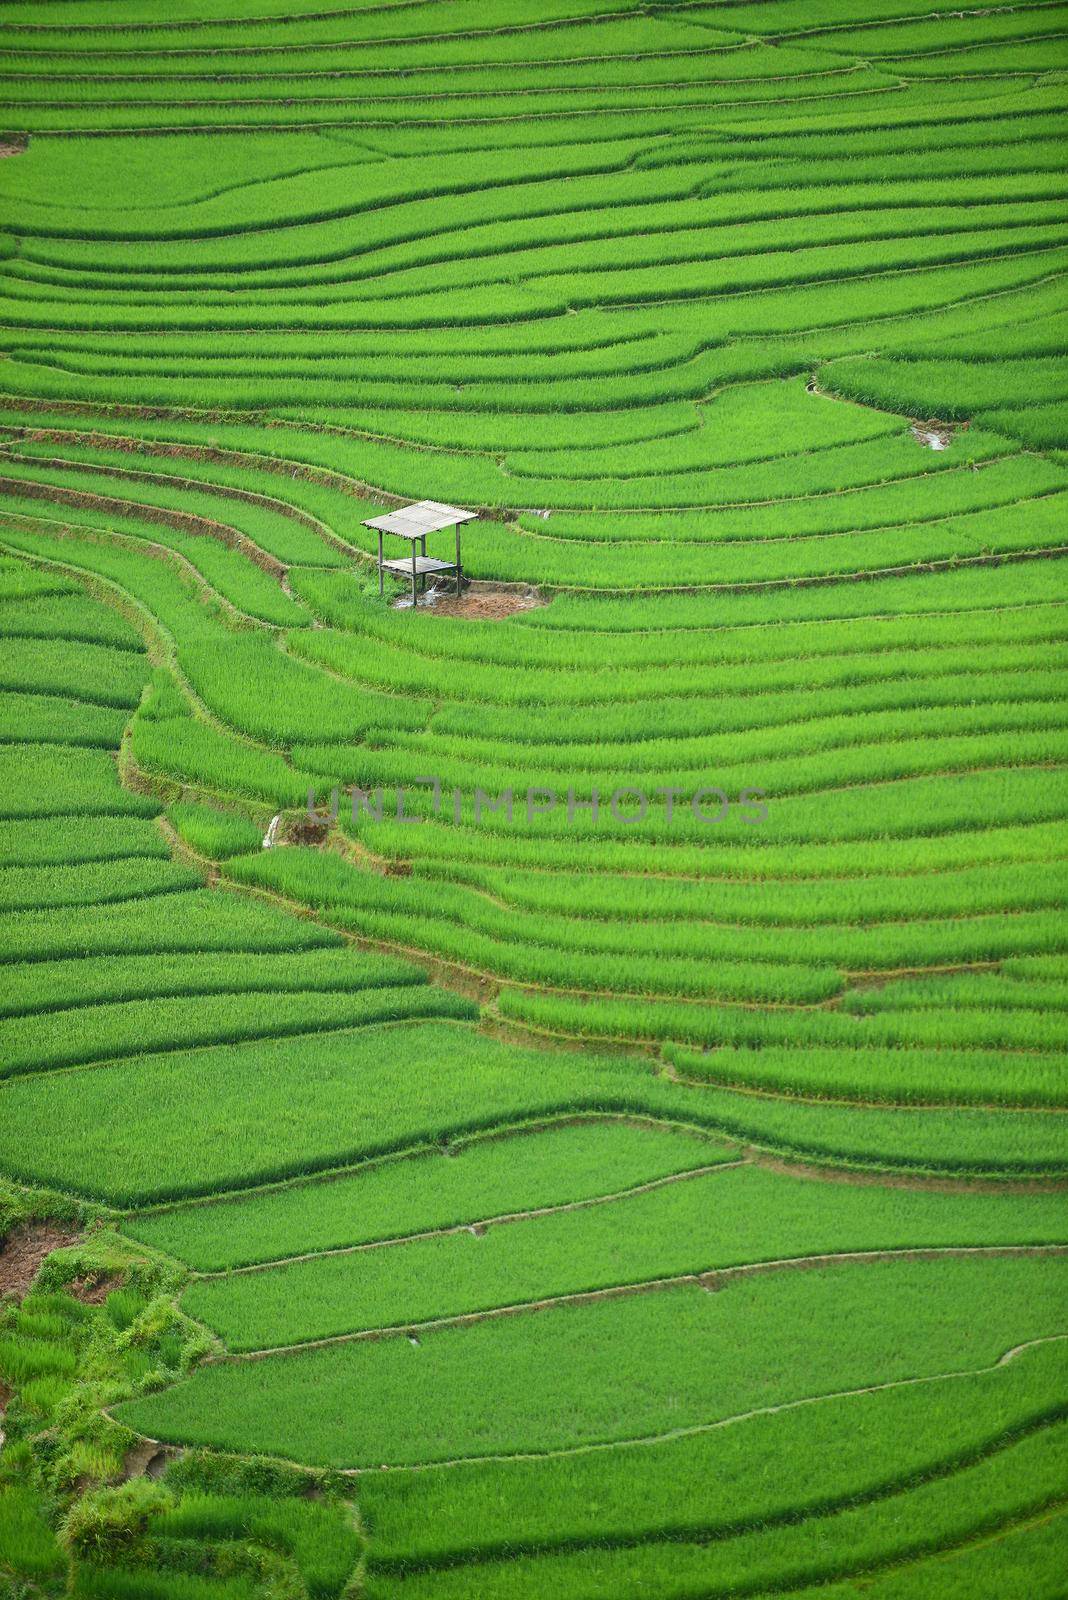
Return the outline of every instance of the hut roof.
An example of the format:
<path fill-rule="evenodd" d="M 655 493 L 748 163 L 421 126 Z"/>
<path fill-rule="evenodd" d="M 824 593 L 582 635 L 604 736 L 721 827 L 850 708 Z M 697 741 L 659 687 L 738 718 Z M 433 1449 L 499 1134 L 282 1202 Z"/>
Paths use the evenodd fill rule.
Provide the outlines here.
<path fill-rule="evenodd" d="M 398 509 L 379 517 L 365 520 L 364 525 L 380 531 L 411 539 L 420 539 L 430 533 L 477 518 L 477 513 L 429 500 L 424 500 Z"/>

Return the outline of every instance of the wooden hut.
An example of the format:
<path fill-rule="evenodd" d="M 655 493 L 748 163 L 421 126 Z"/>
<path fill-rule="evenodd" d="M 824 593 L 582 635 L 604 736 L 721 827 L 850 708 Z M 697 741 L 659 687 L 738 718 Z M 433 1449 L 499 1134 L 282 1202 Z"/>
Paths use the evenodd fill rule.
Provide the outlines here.
<path fill-rule="evenodd" d="M 384 594 L 384 572 L 388 570 L 411 581 L 412 605 L 416 606 L 419 587 L 425 588 L 426 577 L 445 572 L 455 572 L 456 594 L 460 594 L 463 581 L 461 553 L 461 525 L 477 517 L 477 513 L 429 500 L 424 500 L 365 521 L 364 525 L 375 530 L 378 535 L 379 593 Z M 427 556 L 427 535 L 455 526 L 455 560 L 444 560 Z M 410 554 L 396 559 L 384 559 L 383 540 L 386 535 L 409 542 Z"/>

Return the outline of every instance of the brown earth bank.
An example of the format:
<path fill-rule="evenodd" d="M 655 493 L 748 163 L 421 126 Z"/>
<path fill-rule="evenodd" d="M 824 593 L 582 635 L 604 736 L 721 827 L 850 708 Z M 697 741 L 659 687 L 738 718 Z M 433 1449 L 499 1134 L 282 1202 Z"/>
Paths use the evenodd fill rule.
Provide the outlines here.
<path fill-rule="evenodd" d="M 23 1296 L 28 1290 L 42 1262 L 53 1250 L 73 1244 L 79 1236 L 48 1222 L 15 1225 L 0 1244 L 0 1294 Z"/>

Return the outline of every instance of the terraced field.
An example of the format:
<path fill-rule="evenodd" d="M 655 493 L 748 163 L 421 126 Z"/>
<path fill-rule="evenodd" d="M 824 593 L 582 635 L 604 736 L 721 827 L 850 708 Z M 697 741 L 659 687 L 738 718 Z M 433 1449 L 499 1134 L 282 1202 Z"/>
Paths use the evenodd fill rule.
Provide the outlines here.
<path fill-rule="evenodd" d="M 1059 1600 L 1068 1559 L 1066 728 L 1065 7 L 1052 3 L 910 10 L 898 0 L 694 0 L 646 9 L 603 0 L 394 0 L 326 7 L 303 0 L 0 0 L 0 1227 L 1 1595 L 133 1600 L 673 1600 L 765 1594 L 807 1600 Z M 372 516 L 426 497 L 479 511 L 464 533 L 465 600 L 406 609 L 379 595 Z"/>

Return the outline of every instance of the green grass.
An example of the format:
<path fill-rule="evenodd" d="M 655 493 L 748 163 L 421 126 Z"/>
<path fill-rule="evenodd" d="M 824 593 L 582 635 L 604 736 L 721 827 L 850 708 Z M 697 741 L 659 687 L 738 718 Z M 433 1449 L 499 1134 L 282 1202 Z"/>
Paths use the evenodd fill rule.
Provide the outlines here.
<path fill-rule="evenodd" d="M 920 397 L 941 415 L 965 418 L 979 410 L 1016 403 L 1037 404 L 1064 399 L 1064 382 L 1059 363 L 1037 357 L 1023 362 L 906 361 L 866 362 L 860 368 L 844 362 L 833 367 L 828 380 L 838 392 L 890 410 L 914 414 Z"/>
<path fill-rule="evenodd" d="M 915 965 L 998 959 L 1002 955 L 1052 949 L 1060 941 L 1055 919 L 1042 909 L 1025 910 L 1029 893 L 1013 893 L 1011 874 L 998 875 L 1001 892 L 1019 914 L 1009 929 L 994 923 L 979 904 L 966 913 L 964 894 L 954 902 L 954 922 L 938 921 L 938 890 L 929 912 L 922 891 L 913 885 L 908 909 L 916 920 L 902 925 L 889 919 L 860 930 L 850 925 L 851 896 L 836 884 L 821 885 L 824 907 L 818 928 L 798 897 L 780 906 L 774 885 L 761 885 L 768 927 L 748 926 L 742 886 L 723 896 L 713 922 L 697 895 L 679 893 L 673 909 L 663 894 L 648 920 L 640 918 L 640 891 L 627 884 L 616 903 L 595 916 L 567 902 L 566 879 L 553 910 L 528 903 L 510 904 L 514 883 L 473 876 L 473 887 L 429 877 L 386 879 L 356 870 L 337 856 L 292 852 L 234 858 L 225 867 L 235 881 L 274 889 L 364 936 L 423 946 L 454 961 L 515 979 L 573 990 L 628 992 L 639 997 L 678 996 L 683 1006 L 649 1011 L 658 1037 L 696 1001 L 778 1000 L 804 1003 L 829 999 L 841 992 L 847 973 L 893 971 Z M 904 1043 L 966 1047 L 1000 1043 L 1033 1049 L 1055 1048 L 1060 1041 L 1060 1018 L 959 1018 L 940 1033 L 932 1019 L 887 1017 L 860 1023 L 831 1014 L 712 1017 L 697 1009 L 679 1035 L 707 1042 L 894 1046 Z M 538 993 L 508 997 L 510 1012 L 535 1017 L 567 1002 Z M 805 928 L 806 965 L 796 961 L 798 927 Z M 685 925 L 671 922 L 686 906 L 691 914 Z"/>
<path fill-rule="evenodd" d="M 670 1541 L 623 1552 L 588 1550 L 572 1555 L 481 1566 L 477 1578 L 480 1595 L 513 1597 L 543 1593 L 547 1585 L 564 1593 L 607 1597 L 634 1580 L 658 1594 L 681 1597 L 697 1591 L 716 1596 L 728 1596 L 742 1585 L 817 1582 L 965 1543 L 1058 1505 L 1061 1495 L 1062 1425 L 1007 1447 L 986 1460 L 873 1505 L 803 1520 L 796 1525 L 745 1533 L 708 1544 Z M 371 1594 L 462 1595 L 471 1574 L 462 1571 L 410 1579 L 402 1585 L 372 1584 Z"/>
<path fill-rule="evenodd" d="M 297 920 L 261 903 L 253 903 L 233 895 L 195 889 L 168 896 L 166 919 L 151 901 L 134 900 L 101 908 L 72 908 L 63 912 L 25 911 L 7 919 L 0 954 L 5 961 L 35 961 L 87 955 L 124 955 L 134 949 L 141 954 L 213 951 L 258 952 L 303 950 L 340 944 L 339 936 L 308 921 Z"/>
<path fill-rule="evenodd" d="M 75 585 L 51 573 L 21 565 L 21 573 L 27 584 L 32 584 L 26 599 L 9 583 L 0 606 L 0 620 L 5 638 L 63 638 L 138 652 L 142 647 L 141 637 L 127 620 L 116 612 L 100 606 L 76 589 Z"/>
<path fill-rule="evenodd" d="M 266 887 L 321 910 L 329 921 L 367 937 L 419 946 L 463 966 L 530 981 L 593 990 L 622 990 L 640 994 L 660 992 L 746 1000 L 786 998 L 800 1002 L 827 999 L 840 985 L 836 976 L 799 963 L 782 962 L 775 970 L 719 950 L 714 960 L 667 959 L 651 976 L 644 951 L 624 933 L 598 941 L 594 925 L 578 925 L 572 945 L 549 919 L 526 921 L 527 946 L 516 944 L 513 920 L 479 904 L 469 892 L 452 886 L 378 878 L 356 871 L 337 857 L 290 854 L 265 861 L 260 857 L 239 857 L 226 864 L 227 875 L 240 883 Z"/>
<path fill-rule="evenodd" d="M 141 512 L 155 525 L 153 537 L 180 549 L 195 565 L 206 562 L 205 576 L 219 575 L 221 591 L 236 605 L 274 622 L 299 624 L 303 619 L 300 608 L 278 593 L 277 580 L 250 568 L 253 558 L 264 552 L 282 562 L 317 562 L 323 546 L 306 527 L 284 513 L 281 504 L 271 505 L 259 499 L 209 493 L 189 483 L 175 484 L 125 463 L 109 461 L 108 475 L 67 460 L 61 447 L 52 446 L 43 462 L 26 465 L 17 457 L 4 465 L 9 492 L 17 493 L 20 480 L 31 478 L 36 483 L 104 500 L 111 511 L 128 501 L 134 514 Z M 243 560 L 228 560 L 221 552 L 245 539 L 248 553 Z M 58 493 L 57 502 L 61 503 L 68 497 Z"/>
<path fill-rule="evenodd" d="M 319 1250 L 329 1250 L 432 1229 L 469 1224 L 520 1210 L 575 1203 L 732 1158 L 720 1144 L 655 1127 L 616 1122 L 584 1121 L 569 1125 L 565 1123 L 511 1137 L 455 1143 L 447 1152 L 388 1162 L 320 1183 L 299 1184 L 231 1200 L 160 1211 L 128 1220 L 125 1231 L 202 1271 L 213 1271 Z"/>
<path fill-rule="evenodd" d="M 803 1099 L 796 1096 L 724 1088 L 710 1080 L 702 1093 L 703 1115 L 725 1136 L 789 1158 L 820 1162 L 835 1166 L 957 1174 L 975 1172 L 994 1177 L 1012 1172 L 1063 1174 L 1068 1162 L 1068 1138 L 1058 1116 L 967 1107 L 924 1108 Z M 665 1054 L 686 1059 L 689 1053 L 669 1048 Z"/>
<path fill-rule="evenodd" d="M 73 1593 L 83 1600 L 255 1600 L 256 1590 L 252 1579 L 240 1578 L 219 1579 L 178 1572 L 169 1573 L 147 1571 L 143 1568 L 97 1567 L 83 1564 L 78 1567 Z"/>
<path fill-rule="evenodd" d="M 401 1464 L 464 1456 L 571 1448 L 596 1441 L 637 1437 L 870 1383 L 992 1366 L 1012 1344 L 1055 1331 L 1063 1263 L 956 1261 L 777 1274 L 738 1282 L 719 1295 L 694 1287 L 424 1334 L 417 1348 L 401 1337 L 237 1364 L 213 1364 L 165 1394 L 121 1406 L 122 1419 L 157 1438 L 258 1449 L 296 1459 L 340 1465 Z M 749 1330 L 744 1344 L 735 1337 L 740 1316 Z"/>
<path fill-rule="evenodd" d="M 221 994 L 236 1002 L 243 996 L 276 994 L 324 996 L 332 991 L 348 994 L 371 989 L 423 985 L 424 975 L 416 966 L 387 956 L 357 953 L 350 948 L 317 948 L 297 952 L 209 951 L 181 954 L 81 955 L 77 958 L 7 963 L 4 968 L 5 992 L 0 1013 L 43 1018 L 43 1014 L 71 1007 L 95 1008 L 105 1003 L 185 996 L 199 1008 L 211 994 Z M 95 1023 L 93 1008 L 83 1013 L 82 1025 L 90 1037 Z"/>
<path fill-rule="evenodd" d="M 77 1358 L 75 1352 L 65 1345 L 55 1343 L 48 1339 L 14 1333 L 0 1339 L 0 1369 L 6 1382 L 22 1384 L 31 1379 L 46 1377 L 72 1378 L 77 1368 Z"/>
<path fill-rule="evenodd" d="M 1027 1595 L 1035 1600 L 1054 1600 L 1059 1582 L 1057 1572 L 1065 1529 L 1063 1511 L 1056 1511 L 1003 1529 L 1000 1534 L 901 1564 L 896 1563 L 868 1579 L 869 1593 L 877 1600 L 909 1600 L 917 1594 L 948 1600 L 969 1600 L 978 1593 Z M 790 1600 L 849 1600 L 852 1579 L 840 1583 L 791 1591 Z"/>
<path fill-rule="evenodd" d="M 120 710 L 42 694 L 23 694 L 7 692 L 0 704 L 0 739 L 5 743 L 20 743 L 31 729 L 34 741 L 113 749 L 120 743 L 127 715 Z"/>
<path fill-rule="evenodd" d="M 603 1204 L 490 1227 L 481 1238 L 462 1232 L 197 1282 L 182 1297 L 186 1312 L 213 1327 L 233 1350 L 261 1349 L 377 1327 L 391 1327 L 551 1297 L 692 1274 L 719 1268 L 838 1252 L 1026 1242 L 1049 1243 L 1063 1237 L 1059 1197 L 1033 1197 L 1029 1206 L 1009 1197 L 899 1195 L 897 1191 L 861 1188 L 842 1196 L 829 1185 L 804 1183 L 748 1167 L 712 1172 Z"/>
<path fill-rule="evenodd" d="M 1048 863 L 1049 880 L 1039 882 L 1032 861 L 954 868 L 947 865 L 939 872 L 858 875 L 846 883 L 799 872 L 793 880 L 759 872 L 762 860 L 749 860 L 746 877 L 717 883 L 715 905 L 718 919 L 758 926 L 827 924 L 863 917 L 866 922 L 925 921 L 947 915 L 964 916 L 997 909 L 1007 903 L 1020 910 L 1055 903 L 1060 891 L 1060 863 Z M 455 876 L 513 906 L 599 919 L 622 917 L 639 921 L 666 921 L 684 911 L 699 919 L 709 908 L 706 888 L 694 879 L 679 876 L 658 878 L 600 872 L 596 878 L 563 870 L 543 871 L 476 866 L 456 861 L 452 868 L 423 857 L 419 863 L 421 874 Z M 764 894 L 754 899 L 752 882 L 762 878 Z M 838 865 L 846 866 L 845 851 Z"/>
<path fill-rule="evenodd" d="M 183 842 L 200 855 L 216 860 L 229 856 L 244 853 L 262 844 L 262 830 L 245 816 L 232 812 L 225 812 L 191 802 L 179 801 L 168 808 L 167 818 Z"/>
<path fill-rule="evenodd" d="M 630 1038 L 683 1043 L 678 1061 L 695 1079 L 813 1097 L 877 1103 L 1055 1107 L 1060 1103 L 1057 1081 L 1058 1052 L 1042 1049 L 1037 1012 L 1014 1030 L 997 1015 L 994 1025 L 969 1026 L 967 1013 L 952 1012 L 947 1029 L 957 1036 L 943 1044 L 934 1039 L 936 1020 L 907 1012 L 896 1029 L 891 1018 L 868 1019 L 817 1012 L 797 1020 L 779 1013 L 657 1001 L 583 999 L 505 988 L 497 998 L 501 1015 L 549 1033 L 592 1040 Z M 884 1023 L 883 1029 L 870 1031 L 867 1049 L 863 1035 L 865 1021 Z"/>
<path fill-rule="evenodd" d="M 989 1372 L 846 1397 L 623 1450 L 464 1465 L 416 1472 L 366 1475 L 360 1482 L 360 1501 L 369 1533 L 371 1568 L 378 1573 L 478 1562 L 516 1550 L 544 1553 L 592 1544 L 624 1546 L 637 1541 L 766 1526 L 889 1492 L 916 1477 L 936 1475 L 988 1449 L 1044 1415 L 1047 1397 L 1057 1388 L 1065 1357 L 1063 1342 L 1029 1348 L 1008 1366 Z M 771 1457 L 777 1464 L 773 1479 L 766 1470 Z"/>
<path fill-rule="evenodd" d="M 271 1549 L 280 1549 L 294 1559 L 314 1600 L 333 1600 L 342 1590 L 354 1568 L 362 1543 L 343 1506 L 297 1499 L 214 1494 L 192 1491 L 184 1493 L 177 1507 L 153 1519 L 152 1532 L 164 1541 L 187 1539 L 222 1541 L 246 1539 Z"/>
<path fill-rule="evenodd" d="M 0 778 L 3 784 L 3 798 L 0 802 L 0 821 L 7 823 L 31 819 L 42 820 L 81 818 L 87 813 L 136 819 L 156 816 L 159 806 L 147 797 L 122 790 L 116 782 L 114 760 L 109 752 L 73 747 L 28 744 L 0 748 Z"/>
<path fill-rule="evenodd" d="M 146 858 L 166 858 L 169 853 L 160 831 L 151 818 L 124 818 L 88 815 L 53 818 L 44 830 L 35 818 L 22 818 L 12 822 L 0 822 L 0 862 L 7 867 L 75 866 L 81 861 L 128 861 L 135 856 Z"/>
<path fill-rule="evenodd" d="M 0 1570 L 26 1577 L 45 1581 L 59 1577 L 64 1568 L 62 1553 L 42 1509 L 39 1498 L 30 1487 L 22 1487 L 14 1483 L 5 1483 L 0 1489 L 0 1548 L 3 1552 L 0 1562 Z"/>
<path fill-rule="evenodd" d="M 0 872 L 0 908 L 8 912 L 52 907 L 83 906 L 146 896 L 164 895 L 190 888 L 200 881 L 195 875 L 169 861 L 137 857 L 127 860 L 120 857 L 113 862 L 37 867 L 11 866 Z"/>
<path fill-rule="evenodd" d="M 206 537 L 190 536 L 174 542 L 174 546 L 215 590 L 237 610 L 264 622 L 288 626 L 301 626 L 309 620 L 305 612 L 285 592 L 276 578 L 265 572 L 242 551 L 230 549 Z"/>
<path fill-rule="evenodd" d="M 13 1080 L 1 1093 L 6 1097 L 0 1163 L 12 1173 L 129 1204 L 240 1187 L 331 1167 L 467 1131 L 572 1109 L 656 1110 L 666 1103 L 682 1109 L 698 1097 L 655 1084 L 641 1066 L 604 1061 L 598 1070 L 569 1058 L 511 1051 L 464 1028 L 433 1024 L 226 1046 L 184 1055 L 178 1051 L 87 1071 Z M 116 1091 L 126 1096 L 134 1120 L 123 1130 L 104 1113 Z M 300 1087 L 301 1119 L 278 1117 Z M 200 1089 L 191 1101 L 189 1085 L 194 1070 Z M 407 990 L 401 1004 L 415 1006 L 417 997 Z M 448 999 L 461 1014 L 468 1006 Z"/>
<path fill-rule="evenodd" d="M 0 684 L 4 689 L 90 700 L 90 705 L 104 705 L 127 709 L 137 705 L 146 673 L 143 659 L 127 650 L 119 652 L 106 647 L 78 640 L 62 639 L 8 639 L 0 639 Z"/>
<path fill-rule="evenodd" d="M 190 995 L 95 1004 L 88 1012 L 81 1007 L 28 1018 L 17 1017 L 0 1022 L 5 1076 L 106 1061 L 152 1051 L 166 1052 L 254 1039 L 304 1035 L 426 1016 L 469 1018 L 473 1012 L 470 1003 L 429 986 L 407 984 L 338 992 L 301 991 L 286 994 L 247 992 L 196 995 L 193 1006 Z"/>
<path fill-rule="evenodd" d="M 285 808 L 294 808 L 306 805 L 308 790 L 317 787 L 314 775 L 294 769 L 281 752 L 244 742 L 182 708 L 174 715 L 171 706 L 149 701 L 134 723 L 129 747 L 137 764 L 147 772 L 195 789 Z M 248 680 L 229 679 L 246 685 Z"/>
<path fill-rule="evenodd" d="M 11 1579 L 111 1600 L 240 1600 L 341 1594 L 369 1535 L 363 1590 L 373 1598 L 778 1594 L 802 1600 L 1053 1600 L 1058 1593 L 1064 1382 L 1059 1338 L 1060 1261 L 956 1257 L 739 1277 L 404 1336 L 206 1367 L 173 1388 L 181 1338 L 151 1339 L 173 1293 L 242 1347 L 373 1329 L 805 1252 L 1057 1240 L 1059 1193 L 1018 1185 L 1065 1176 L 1064 587 L 1064 51 L 1058 7 L 904 16 L 892 1 L 786 0 L 624 15 L 604 0 L 500 0 L 476 13 L 440 1 L 338 10 L 196 0 L 164 13 L 140 0 L 0 4 L 0 121 L 32 138 L 1 165 L 0 898 L 4 905 L 0 1161 L 15 1218 L 41 1210 L 24 1183 L 127 1208 L 123 1252 L 162 1249 L 170 1264 L 136 1265 L 72 1342 L 54 1297 L 7 1316 L 0 1538 Z M 110 1566 L 60 1560 L 41 1509 L 120 1470 L 107 1351 L 117 1339 L 139 1396 L 120 1410 L 152 1433 L 240 1450 L 168 1471 L 174 1507 Z M 541 604 L 503 621 L 394 610 L 378 599 L 370 515 L 427 496 L 479 511 L 463 538 L 468 576 L 541 587 Z M 324 847 L 259 848 L 274 813 L 291 841 L 310 789 L 324 802 L 336 784 L 386 791 L 382 821 L 340 813 Z M 714 828 L 659 802 L 635 825 L 603 813 L 614 787 L 725 789 L 729 815 Z M 445 785 L 443 814 L 411 826 L 393 817 L 394 790 L 430 773 Z M 523 816 L 529 786 L 602 795 L 602 814 Z M 308 1486 L 249 1450 L 368 1469 Z M 473 790 L 518 792 L 517 817 L 473 816 Z M 954 422 L 947 449 L 928 450 L 910 423 Z M 765 790 L 767 820 L 751 827 L 741 791 Z M 877 1180 L 816 1183 L 777 1164 Z"/>

